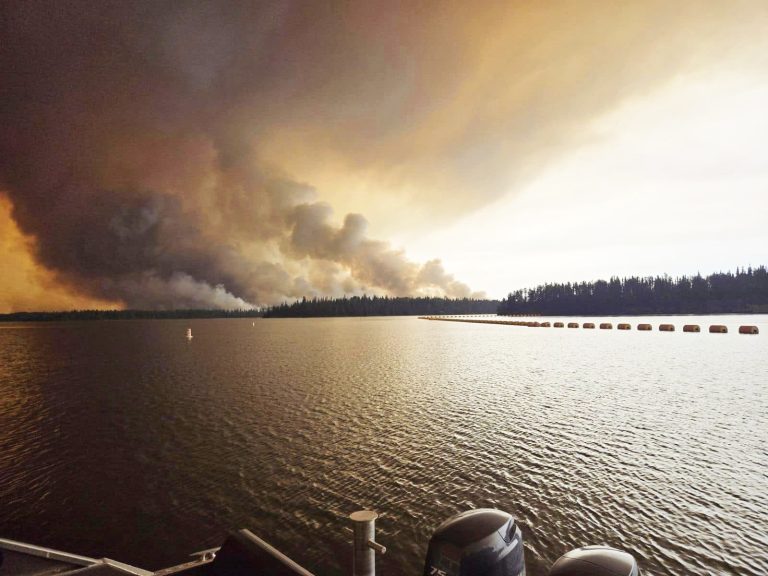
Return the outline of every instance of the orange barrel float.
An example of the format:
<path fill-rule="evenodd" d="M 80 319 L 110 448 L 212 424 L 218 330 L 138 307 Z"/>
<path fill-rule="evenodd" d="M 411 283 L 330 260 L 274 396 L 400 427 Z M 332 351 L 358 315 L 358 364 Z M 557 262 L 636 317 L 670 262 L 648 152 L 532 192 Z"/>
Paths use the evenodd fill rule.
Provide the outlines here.
<path fill-rule="evenodd" d="M 621 323 L 617 325 L 618 330 L 631 330 L 631 324 L 627 323 Z"/>
<path fill-rule="evenodd" d="M 579 326 L 579 324 L 575 322 L 571 322 L 566 326 L 569 328 L 578 328 Z"/>
<path fill-rule="evenodd" d="M 759 334 L 759 330 L 757 326 L 749 325 L 743 325 L 739 327 L 739 333 L 742 334 Z"/>
<path fill-rule="evenodd" d="M 584 329 L 593 329 L 595 328 L 595 324 L 593 323 L 584 323 L 583 326 Z"/>
<path fill-rule="evenodd" d="M 728 331 L 727 327 L 724 325 L 711 325 L 709 328 L 709 332 L 712 333 L 727 333 Z"/>
<path fill-rule="evenodd" d="M 683 326 L 683 332 L 689 332 L 696 333 L 700 332 L 700 326 L 698 325 L 692 324 L 688 324 Z"/>
<path fill-rule="evenodd" d="M 612 329 L 613 327 L 612 323 L 601 323 L 599 327 L 601 328 L 599 329 Z"/>
<path fill-rule="evenodd" d="M 675 326 L 672 324 L 662 324 L 660 325 L 659 326 L 659 331 L 671 332 L 675 331 Z"/>
<path fill-rule="evenodd" d="M 645 324 L 638 324 L 637 329 L 639 331 L 650 331 L 652 330 L 652 326 L 651 324 L 647 324 L 643 323 Z"/>
<path fill-rule="evenodd" d="M 564 323 L 562 322 L 555 322 L 554 325 L 555 328 L 562 328 L 564 327 Z"/>
<path fill-rule="evenodd" d="M 544 322 L 539 325 L 542 327 L 549 327 L 551 326 L 550 322 Z"/>

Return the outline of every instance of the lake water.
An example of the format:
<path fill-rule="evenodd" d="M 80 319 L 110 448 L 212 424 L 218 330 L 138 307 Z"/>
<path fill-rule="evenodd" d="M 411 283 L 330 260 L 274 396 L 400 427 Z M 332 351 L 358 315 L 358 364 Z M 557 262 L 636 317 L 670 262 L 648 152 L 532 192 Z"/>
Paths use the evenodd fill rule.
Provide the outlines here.
<path fill-rule="evenodd" d="M 558 556 L 577 546 L 602 542 L 634 553 L 646 574 L 768 574 L 768 316 L 670 317 L 678 332 L 635 332 L 637 322 L 660 323 L 658 318 L 632 319 L 632 332 L 534 328 L 428 321 L 408 318 L 145 321 L 114 321 L 0 325 L 0 536 L 99 557 L 106 556 L 152 569 L 183 561 L 189 553 L 220 544 L 227 530 L 246 526 L 318 574 L 343 574 L 349 558 L 348 514 L 363 507 L 378 510 L 377 537 L 389 550 L 379 563 L 380 575 L 420 574 L 430 532 L 447 517 L 472 507 L 495 507 L 515 514 L 523 530 L 529 576 L 543 575 Z M 735 334 L 740 324 L 758 324 L 760 335 Z M 703 334 L 681 333 L 683 323 L 702 323 Z M 730 334 L 706 334 L 707 325 L 728 324 Z M 193 341 L 183 338 L 187 327 L 193 328 Z"/>

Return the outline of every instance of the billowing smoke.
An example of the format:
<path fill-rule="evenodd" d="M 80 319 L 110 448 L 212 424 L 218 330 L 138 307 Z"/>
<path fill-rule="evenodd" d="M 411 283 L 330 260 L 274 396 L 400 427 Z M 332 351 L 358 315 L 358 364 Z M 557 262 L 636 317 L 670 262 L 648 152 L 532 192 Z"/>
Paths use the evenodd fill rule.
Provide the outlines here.
<path fill-rule="evenodd" d="M 26 0 L 0 3 L 0 188 L 12 200 L 16 225 L 36 239 L 36 260 L 78 292 L 136 307 L 260 305 L 303 296 L 369 293 L 469 296 L 470 290 L 445 271 L 438 260 L 419 265 L 388 244 L 366 236 L 366 219 L 355 213 L 336 221 L 327 202 L 386 221 L 416 219 L 423 224 L 449 219 L 500 198 L 571 146 L 599 136 L 588 131 L 589 120 L 625 99 L 639 96 L 668 79 L 715 58 L 749 66 L 742 55 L 762 37 L 768 12 L 764 0 L 698 2 L 686 0 L 535 2 L 310 2 L 238 0 L 194 2 L 146 0 Z"/>
<path fill-rule="evenodd" d="M 139 308 L 207 307 L 240 308 L 304 296 L 373 293 L 400 295 L 470 296 L 469 288 L 444 272 L 438 260 L 419 265 L 409 260 L 404 253 L 366 235 L 366 219 L 350 213 L 341 225 L 334 223 L 331 207 L 318 201 L 312 187 L 297 182 L 260 159 L 256 147 L 279 99 L 272 91 L 311 71 L 298 68 L 277 34 L 306 34 L 302 14 L 288 14 L 288 4 L 208 3 L 201 8 L 189 3 L 108 2 L 22 3 L 3 4 L 2 116 L 0 188 L 12 198 L 16 223 L 37 239 L 37 259 L 78 291 Z"/>
<path fill-rule="evenodd" d="M 291 213 L 292 233 L 290 239 L 290 252 L 299 257 L 308 257 L 338 262 L 355 271 L 355 276 L 366 284 L 381 287 L 391 294 L 409 294 L 418 293 L 426 287 L 438 288 L 442 294 L 452 297 L 463 297 L 469 294 L 469 288 L 445 272 L 439 260 L 431 260 L 421 266 L 409 261 L 402 252 L 391 249 L 387 243 L 367 238 L 366 233 L 367 222 L 362 215 L 348 213 L 341 228 L 330 223 L 332 211 L 328 205 L 320 203 L 298 205 Z"/>

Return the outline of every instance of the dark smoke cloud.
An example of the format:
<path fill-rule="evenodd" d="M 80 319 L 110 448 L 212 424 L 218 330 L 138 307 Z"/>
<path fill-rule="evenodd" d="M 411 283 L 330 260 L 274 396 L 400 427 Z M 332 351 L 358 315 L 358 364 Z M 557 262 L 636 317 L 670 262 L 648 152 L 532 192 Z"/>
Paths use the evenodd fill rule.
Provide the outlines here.
<path fill-rule="evenodd" d="M 314 191 L 259 159 L 257 148 L 265 127 L 286 111 L 281 105 L 298 91 L 322 91 L 327 79 L 305 50 L 316 49 L 332 60 L 346 49 L 326 32 L 336 13 L 282 2 L 229 2 L 224 3 L 104 2 L 8 2 L 0 8 L 3 45 L 0 126 L 0 188 L 12 198 L 15 219 L 24 231 L 37 237 L 37 259 L 81 292 L 142 308 L 213 307 L 230 308 L 266 304 L 301 296 L 362 293 L 471 295 L 469 288 L 444 272 L 438 260 L 419 265 L 385 243 L 367 238 L 364 217 L 350 213 L 340 226 L 334 223 L 330 206 L 318 202 Z"/>
<path fill-rule="evenodd" d="M 763 0 L 604 1 L 364 2 L 92 0 L 22 0 L 0 2 L 0 190 L 12 199 L 17 226 L 37 239 L 37 260 L 82 293 L 144 307 L 262 304 L 303 296 L 361 293 L 469 295 L 469 289 L 444 271 L 438 260 L 416 265 L 386 243 L 367 237 L 365 219 L 353 213 L 338 223 L 323 200 L 369 213 L 371 204 L 386 212 L 381 190 L 432 222 L 454 217 L 498 199 L 572 146 L 596 136 L 587 129 L 589 121 L 626 98 L 640 97 L 674 76 L 715 61 L 742 65 L 743 55 L 763 36 L 768 10 Z M 324 171 L 340 182 L 349 174 L 372 185 L 374 191 L 321 188 L 322 199 L 309 184 L 320 182 Z M 410 217 L 400 212 L 377 215 L 376 222 Z"/>

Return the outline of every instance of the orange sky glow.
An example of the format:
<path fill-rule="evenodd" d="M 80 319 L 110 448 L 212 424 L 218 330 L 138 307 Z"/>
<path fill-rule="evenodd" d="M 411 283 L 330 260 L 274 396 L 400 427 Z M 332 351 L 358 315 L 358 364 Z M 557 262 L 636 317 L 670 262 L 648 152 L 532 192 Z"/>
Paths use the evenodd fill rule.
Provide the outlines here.
<path fill-rule="evenodd" d="M 34 238 L 26 236 L 19 230 L 11 216 L 12 206 L 6 195 L 0 193 L 0 252 L 3 256 L 3 270 L 0 285 L 0 313 L 18 311 L 38 310 L 42 308 L 53 311 L 80 309 L 119 309 L 121 304 L 80 295 L 59 282 L 53 273 L 36 263 L 34 255 Z"/>

